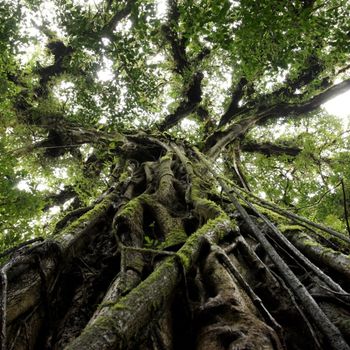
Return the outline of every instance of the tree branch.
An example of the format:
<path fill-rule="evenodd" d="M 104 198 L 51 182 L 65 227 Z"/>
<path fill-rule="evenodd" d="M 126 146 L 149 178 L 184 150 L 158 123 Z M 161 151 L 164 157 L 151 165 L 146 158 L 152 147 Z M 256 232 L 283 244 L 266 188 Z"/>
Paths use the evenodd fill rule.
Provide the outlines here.
<path fill-rule="evenodd" d="M 245 77 L 242 77 L 239 81 L 232 93 L 231 96 L 231 101 L 226 111 L 222 116 L 219 123 L 219 127 L 225 125 L 231 121 L 235 115 L 239 110 L 239 108 L 238 104 L 244 93 L 244 88 L 247 84 L 248 82 Z"/>
<path fill-rule="evenodd" d="M 346 223 L 347 230 L 349 235 L 350 235 L 350 227 L 348 218 L 347 203 L 345 188 L 344 182 L 342 178 L 341 180 L 342 191 L 343 197 L 344 215 Z"/>
<path fill-rule="evenodd" d="M 259 96 L 242 107 L 237 106 L 239 101 L 243 95 L 243 89 L 248 83 L 245 78 L 241 78 L 232 95 L 232 100 L 227 110 L 220 120 L 219 126 L 223 126 L 227 124 L 236 117 L 255 109 L 258 106 L 269 106 L 277 100 L 284 98 L 291 98 L 300 97 L 295 95 L 295 91 L 305 86 L 315 80 L 324 69 L 324 65 L 319 59 L 316 54 L 312 53 L 306 60 L 305 64 L 305 68 L 302 69 L 296 77 L 292 78 L 287 76 L 284 86 L 275 91 L 265 95 Z M 329 87 L 329 78 L 325 78 L 321 81 L 320 85 L 323 89 Z"/>
<path fill-rule="evenodd" d="M 168 115 L 165 119 L 158 127 L 162 132 L 170 128 L 176 124 L 185 117 L 193 112 L 198 106 L 202 99 L 201 83 L 203 78 L 203 72 L 196 72 L 192 77 L 191 81 L 188 88 L 185 93 L 186 98 L 182 101 L 175 111 L 174 113 Z"/>
<path fill-rule="evenodd" d="M 104 36 L 110 39 L 113 35 L 113 31 L 118 23 L 120 21 L 131 13 L 132 8 L 135 3 L 135 0 L 128 0 L 124 8 L 121 10 L 115 13 L 109 22 L 102 28 L 101 32 L 102 36 Z"/>
<path fill-rule="evenodd" d="M 58 76 L 63 74 L 67 70 L 64 64 L 65 60 L 69 59 L 74 49 L 70 46 L 66 46 L 61 40 L 53 40 L 48 42 L 46 46 L 50 53 L 54 55 L 54 62 L 51 66 L 42 67 L 38 64 L 37 72 L 40 77 L 40 86 L 34 90 L 38 98 L 39 97 L 46 97 L 48 93 L 47 85 L 54 76 Z"/>
<path fill-rule="evenodd" d="M 203 150 L 206 153 L 211 157 L 219 153 L 226 146 L 236 138 L 243 135 L 258 122 L 262 123 L 280 117 L 297 116 L 311 112 L 315 110 L 328 101 L 350 89 L 350 78 L 342 82 L 331 87 L 307 101 L 299 103 L 279 103 L 273 106 L 265 106 L 246 108 L 243 113 L 248 116 L 239 122 L 230 126 L 227 130 L 223 131 L 219 129 L 207 138 Z"/>
<path fill-rule="evenodd" d="M 248 141 L 250 142 L 246 142 L 241 145 L 241 150 L 247 152 L 256 152 L 261 153 L 269 157 L 269 156 L 274 155 L 284 155 L 297 156 L 302 150 L 302 149 L 296 146 L 279 145 L 275 144 L 269 142 L 259 143 L 252 141 Z"/>
<path fill-rule="evenodd" d="M 271 117 L 290 116 L 288 115 L 298 116 L 302 114 L 308 113 L 315 110 L 328 101 L 340 94 L 344 93 L 350 89 L 350 78 L 341 83 L 334 85 L 326 90 L 315 96 L 309 100 L 305 102 L 297 104 L 292 104 L 282 103 L 275 106 L 260 113 L 259 119 L 270 119 Z"/>

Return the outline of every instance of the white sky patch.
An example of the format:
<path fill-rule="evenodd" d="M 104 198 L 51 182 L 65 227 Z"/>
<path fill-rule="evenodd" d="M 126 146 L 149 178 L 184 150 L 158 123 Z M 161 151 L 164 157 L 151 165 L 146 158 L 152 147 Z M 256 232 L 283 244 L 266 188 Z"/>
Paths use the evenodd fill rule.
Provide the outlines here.
<path fill-rule="evenodd" d="M 23 191 L 27 192 L 31 192 L 30 186 L 27 180 L 21 180 L 17 185 L 16 187 L 20 190 Z"/>
<path fill-rule="evenodd" d="M 54 215 L 60 212 L 61 210 L 62 209 L 58 206 L 54 206 L 50 208 L 49 211 L 50 215 Z"/>
<path fill-rule="evenodd" d="M 101 4 L 105 1 L 103 0 L 75 0 L 72 2 L 76 5 L 79 5 L 83 7 L 95 6 L 97 8 L 99 7 L 97 6 Z"/>
<path fill-rule="evenodd" d="M 68 176 L 67 168 L 55 168 L 53 171 L 54 176 L 59 178 L 62 179 L 66 179 L 70 176 Z"/>
<path fill-rule="evenodd" d="M 156 14 L 157 18 L 162 19 L 164 19 L 166 17 L 168 9 L 167 2 L 167 0 L 157 0 L 155 1 L 156 7 Z"/>
<path fill-rule="evenodd" d="M 148 59 L 147 60 L 147 65 L 156 64 L 157 64 L 161 63 L 165 61 L 165 55 L 161 53 L 157 53 L 156 55 L 152 56 Z"/>
<path fill-rule="evenodd" d="M 229 2 L 232 6 L 233 4 L 233 7 L 239 7 L 240 5 L 240 1 L 234 0 L 229 0 Z"/>
<path fill-rule="evenodd" d="M 103 37 L 101 40 L 103 45 L 106 46 L 107 46 L 111 43 L 110 39 Z"/>
<path fill-rule="evenodd" d="M 293 176 L 292 175 L 290 172 L 287 172 L 285 175 L 287 179 L 292 180 L 293 180 Z"/>
<path fill-rule="evenodd" d="M 50 188 L 47 183 L 40 183 L 36 186 L 36 190 L 41 191 L 45 191 L 50 189 Z"/>
<path fill-rule="evenodd" d="M 35 190 L 38 191 L 45 191 L 50 189 L 50 187 L 47 182 L 46 179 L 42 178 L 38 178 L 34 180 L 38 183 L 35 185 Z M 19 190 L 32 193 L 32 190 L 31 185 L 30 185 L 28 180 L 21 180 L 16 186 Z"/>
<path fill-rule="evenodd" d="M 82 154 L 84 157 L 84 161 L 86 161 L 90 155 L 94 152 L 94 148 L 91 146 L 87 144 L 83 144 L 85 145 L 82 145 L 79 149 Z"/>
<path fill-rule="evenodd" d="M 194 121 L 186 118 L 181 121 L 181 127 L 182 129 L 192 131 L 198 129 L 198 124 Z"/>
<path fill-rule="evenodd" d="M 138 119 L 136 119 L 133 121 L 133 125 L 137 127 L 139 127 L 141 123 L 142 122 Z"/>
<path fill-rule="evenodd" d="M 259 197 L 263 199 L 266 199 L 267 197 L 267 196 L 266 192 L 262 191 L 261 190 L 258 194 Z"/>
<path fill-rule="evenodd" d="M 280 84 L 284 82 L 288 73 L 290 69 L 290 64 L 287 69 L 279 69 L 279 72 L 274 76 L 270 78 L 266 79 L 266 88 L 270 90 L 274 89 L 273 88 L 276 84 Z"/>
<path fill-rule="evenodd" d="M 106 124 L 108 120 L 109 119 L 105 116 L 101 116 L 101 117 L 98 122 L 100 124 Z"/>
<path fill-rule="evenodd" d="M 350 90 L 348 90 L 348 91 L 342 94 L 337 96 L 331 100 L 322 105 L 323 108 L 330 114 L 337 116 L 342 119 L 343 124 L 345 129 L 346 128 L 347 128 L 349 124 L 350 118 Z"/>
<path fill-rule="evenodd" d="M 114 73 L 112 68 L 113 66 L 113 62 L 106 57 L 103 57 L 103 68 L 97 72 L 97 77 L 99 81 L 104 82 L 110 81 L 114 79 Z"/>
<path fill-rule="evenodd" d="M 227 94 L 231 87 L 232 83 L 232 69 L 227 67 L 220 60 L 216 60 L 212 63 L 219 67 L 219 71 L 213 71 L 213 74 L 204 71 L 204 75 L 203 94 L 205 96 L 210 100 L 213 110 L 216 114 L 220 115 L 224 112 L 223 107 Z"/>
<path fill-rule="evenodd" d="M 130 30 L 132 27 L 132 21 L 129 19 L 122 19 L 122 20 L 118 22 L 117 26 L 116 26 L 114 31 L 117 32 L 124 34 L 127 34 Z"/>
<path fill-rule="evenodd" d="M 71 97 L 74 89 L 74 84 L 71 82 L 67 81 L 63 81 L 58 84 L 58 85 L 54 87 L 53 91 L 53 95 L 59 100 L 65 102 Z"/>
<path fill-rule="evenodd" d="M 73 202 L 75 198 L 72 198 L 70 199 L 65 202 L 64 203 L 62 207 L 63 207 L 63 210 L 67 210 L 68 208 Z"/>

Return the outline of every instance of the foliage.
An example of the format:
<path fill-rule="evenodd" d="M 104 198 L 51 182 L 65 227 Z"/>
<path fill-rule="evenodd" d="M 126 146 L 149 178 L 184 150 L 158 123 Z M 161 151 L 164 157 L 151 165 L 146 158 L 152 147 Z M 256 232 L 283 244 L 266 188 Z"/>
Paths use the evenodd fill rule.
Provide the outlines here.
<path fill-rule="evenodd" d="M 221 132 L 231 132 L 235 123 L 241 127 L 245 121 L 251 120 L 247 130 L 236 137 L 237 144 L 254 141 L 301 148 L 297 156 L 268 154 L 241 150 L 240 161 L 245 178 L 252 190 L 283 206 L 340 230 L 345 230 L 343 193 L 339 181 L 344 178 L 348 199 L 350 195 L 349 133 L 336 117 L 314 107 L 294 117 L 292 108 L 309 101 L 335 84 L 348 79 L 350 25 L 348 19 L 350 4 L 347 0 L 317 1 L 216 1 L 206 0 L 188 1 L 117 1 L 23 0 L 2 2 L 0 9 L 0 116 L 0 149 L 1 247 L 11 245 L 44 230 L 40 225 L 40 215 L 47 216 L 48 208 L 57 205 L 66 210 L 70 200 L 76 199 L 69 208 L 90 204 L 115 180 L 111 174 L 117 167 L 123 167 L 127 176 L 133 171 L 133 165 L 123 161 L 117 153 L 116 133 L 135 134 L 140 130 L 171 139 L 184 139 L 190 144 L 209 149 Z M 178 119 L 172 128 L 164 128 L 160 122 L 169 116 L 174 116 Z M 230 147 L 221 150 L 223 158 L 230 159 Z M 200 72 L 204 79 L 199 81 L 195 97 L 195 78 Z M 274 114 L 258 113 L 280 106 Z M 279 111 L 286 106 L 292 111 L 287 115 Z M 229 111 L 228 123 L 222 121 Z"/>

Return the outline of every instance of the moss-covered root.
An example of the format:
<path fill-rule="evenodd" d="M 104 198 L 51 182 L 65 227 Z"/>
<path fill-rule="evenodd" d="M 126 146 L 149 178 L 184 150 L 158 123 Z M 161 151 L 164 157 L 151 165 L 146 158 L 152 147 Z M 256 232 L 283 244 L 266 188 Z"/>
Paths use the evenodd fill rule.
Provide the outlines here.
<path fill-rule="evenodd" d="M 198 327 L 197 345 L 196 350 L 202 350 L 246 349 L 282 349 L 277 336 L 273 329 L 268 326 L 257 317 L 258 313 L 248 295 L 239 287 L 239 283 L 232 277 L 225 268 L 218 260 L 214 253 L 210 253 L 201 269 L 199 279 L 203 281 L 201 294 L 211 296 L 203 301 L 195 313 L 196 317 L 196 327 Z"/>
<path fill-rule="evenodd" d="M 350 283 L 350 257 L 332 249 L 323 247 L 322 245 L 311 238 L 305 233 L 299 230 L 286 230 L 285 234 L 288 238 L 300 251 L 311 259 L 325 266 L 331 267 L 333 270 L 338 272 L 347 279 L 348 283 Z"/>
<path fill-rule="evenodd" d="M 175 191 L 173 185 L 174 174 L 171 168 L 172 163 L 173 153 L 169 151 L 166 156 L 162 157 L 160 161 L 159 171 L 158 178 L 159 176 L 158 183 L 159 181 L 158 188 L 156 195 L 159 202 L 166 205 L 170 204 L 174 202 L 176 198 Z"/>
<path fill-rule="evenodd" d="M 216 243 L 224 234 L 232 229 L 230 221 L 225 217 L 221 217 L 210 221 L 190 237 L 183 247 L 179 251 L 177 256 L 171 257 L 167 259 L 145 280 L 124 297 L 114 304 L 104 306 L 93 322 L 86 327 L 80 336 L 67 347 L 67 349 L 74 350 L 78 350 L 133 349 L 142 339 L 142 335 L 146 335 L 147 327 L 151 321 L 159 318 L 162 314 L 163 306 L 170 302 L 173 296 L 176 285 L 180 282 L 182 274 L 183 268 L 187 271 L 197 258 L 198 253 L 201 245 L 201 237 L 204 235 L 209 240 Z M 112 284 L 111 288 L 116 287 Z"/>
<path fill-rule="evenodd" d="M 79 251 L 86 241 L 91 240 L 92 234 L 98 227 L 100 222 L 104 221 L 107 213 L 118 198 L 118 193 L 115 191 L 113 191 L 104 198 L 101 202 L 97 204 L 89 211 L 74 221 L 56 236 L 55 239 L 62 247 L 66 258 L 71 255 Z"/>

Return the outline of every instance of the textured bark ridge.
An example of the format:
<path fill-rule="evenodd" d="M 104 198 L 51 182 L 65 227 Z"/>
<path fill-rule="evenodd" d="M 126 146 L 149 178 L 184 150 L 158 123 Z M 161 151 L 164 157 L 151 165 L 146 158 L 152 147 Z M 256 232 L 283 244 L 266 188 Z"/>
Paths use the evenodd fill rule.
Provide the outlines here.
<path fill-rule="evenodd" d="M 12 252 L 1 268 L 1 345 L 4 349 L 188 349 L 209 350 L 240 349 L 334 349 L 349 349 L 350 329 L 349 260 L 346 238 L 341 245 L 339 237 L 331 237 L 332 243 L 309 232 L 307 223 L 257 200 L 216 174 L 211 165 L 200 153 L 183 144 L 143 136 L 124 139 L 120 149 L 125 155 L 124 162 L 115 167 L 113 177 L 116 181 L 101 198 L 85 210 L 79 210 L 58 224 L 55 235 L 44 241 L 35 241 Z M 218 184 L 223 190 L 221 197 L 217 194 Z"/>

